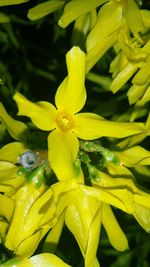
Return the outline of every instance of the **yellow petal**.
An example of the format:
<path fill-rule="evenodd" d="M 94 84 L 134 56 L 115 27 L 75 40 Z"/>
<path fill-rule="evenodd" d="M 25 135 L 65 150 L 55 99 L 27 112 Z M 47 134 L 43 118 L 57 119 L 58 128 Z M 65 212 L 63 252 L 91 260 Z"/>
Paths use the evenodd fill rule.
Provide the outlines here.
<path fill-rule="evenodd" d="M 150 208 L 145 207 L 137 203 L 134 203 L 134 212 L 133 214 L 135 218 L 138 222 L 145 230 L 145 231 L 150 232 Z"/>
<path fill-rule="evenodd" d="M 77 190 L 76 195 L 76 199 L 74 204 L 70 205 L 67 209 L 65 217 L 65 221 L 67 226 L 74 236 L 77 241 L 80 248 L 81 252 L 85 258 L 85 256 L 88 248 L 87 263 L 88 262 L 92 260 L 89 254 L 91 251 L 88 247 L 88 245 L 96 252 L 98 244 L 98 238 L 100 229 L 100 225 L 98 222 L 100 220 L 100 216 L 98 217 L 96 216 L 99 210 L 100 205 L 98 201 L 94 198 L 90 196 L 85 192 L 81 190 Z M 91 229 L 92 224 L 95 220 L 96 217 L 97 225 L 98 226 Z M 96 231 L 95 235 L 91 233 L 95 231 L 96 229 Z M 86 218 L 85 216 L 86 213 Z M 94 257 L 95 259 L 95 254 Z"/>
<path fill-rule="evenodd" d="M 7 112 L 1 102 L 0 105 L 0 120 L 2 120 L 2 121 L 5 125 L 9 133 L 14 139 L 19 140 L 23 139 L 24 137 L 24 136 L 28 130 L 28 127 L 22 122 L 16 120 L 11 117 Z"/>
<path fill-rule="evenodd" d="M 13 179 L 17 176 L 18 170 L 18 166 L 16 166 L 13 164 L 9 162 L 5 161 L 0 161 L 0 182 L 6 182 L 7 179 L 7 181 Z"/>
<path fill-rule="evenodd" d="M 93 220 L 92 220 L 89 232 L 89 236 L 88 240 L 87 249 L 85 260 L 85 267 L 89 267 L 94 266 L 94 267 L 99 266 L 98 262 L 96 258 L 97 250 L 99 241 L 99 237 L 101 228 L 101 222 L 102 206 L 101 204 L 103 203 L 99 203 L 99 208 L 96 213 L 94 217 L 93 215 Z M 92 254 L 91 252 L 92 250 Z"/>
<path fill-rule="evenodd" d="M 140 98 L 140 105 L 144 106 L 143 105 L 147 102 L 150 101 L 150 85 L 149 85 L 146 90 L 145 94 L 143 96 L 141 100 Z"/>
<path fill-rule="evenodd" d="M 89 34 L 87 38 L 86 46 L 87 48 L 87 71 L 93 67 L 93 66 L 112 45 L 116 42 L 117 36 L 117 30 L 121 27 L 122 21 L 122 10 L 121 6 L 116 4 L 114 0 L 103 5 L 100 9 L 98 14 L 98 18 L 92 30 Z"/>
<path fill-rule="evenodd" d="M 44 183 L 43 183 L 38 189 L 34 183 L 35 181 L 38 177 L 36 175 L 34 180 L 33 177 L 33 182 L 29 182 L 20 188 L 17 192 L 15 196 L 15 207 L 13 215 L 9 229 L 5 242 L 5 246 L 10 249 L 12 250 L 16 250 L 18 246 L 24 239 L 24 235 L 26 235 L 26 233 L 24 233 L 24 230 L 25 222 L 28 216 L 29 211 L 32 206 L 36 200 L 38 198 L 39 198 L 42 193 L 44 193 L 46 187 Z"/>
<path fill-rule="evenodd" d="M 100 59 L 107 51 L 109 49 L 113 46 L 116 41 L 117 36 L 117 32 L 115 32 L 110 35 L 106 36 L 102 41 L 97 43 L 97 45 L 96 45 L 88 51 L 87 56 L 86 73 L 88 73 L 92 68 Z"/>
<path fill-rule="evenodd" d="M 0 184 L 0 192 L 6 193 L 7 195 L 12 196 L 14 195 L 17 190 L 18 189 L 24 184 L 25 180 L 25 176 L 23 175 L 18 175 L 14 177 L 13 176 L 13 180 L 12 178 L 8 179 L 6 179 L 7 175 L 3 181 L 1 179 Z"/>
<path fill-rule="evenodd" d="M 13 5 L 24 3 L 30 1 L 28 0 L 0 0 L 0 6 Z"/>
<path fill-rule="evenodd" d="M 81 113 L 76 115 L 76 127 L 74 131 L 79 138 L 86 140 L 91 140 L 99 138 L 104 136 L 109 137 L 121 138 L 140 133 L 145 131 L 144 124 L 142 123 L 132 123 L 120 122 L 108 121 L 97 115 L 92 113 Z"/>
<path fill-rule="evenodd" d="M 72 21 L 81 16 L 81 15 L 86 13 L 92 9 L 97 7 L 98 6 L 102 5 L 103 3 L 107 1 L 108 0 L 92 0 L 94 1 L 88 0 L 84 1 L 78 0 L 73 0 L 66 4 L 66 5 L 64 9 L 64 12 L 59 21 L 58 24 L 63 28 L 67 27 Z"/>
<path fill-rule="evenodd" d="M 144 94 L 147 88 L 148 84 L 139 85 L 135 84 L 133 84 L 129 89 L 127 93 L 127 94 L 129 101 L 130 105 L 131 105 L 138 101 Z"/>
<path fill-rule="evenodd" d="M 74 134 L 70 132 L 63 132 L 59 130 L 54 130 L 53 132 L 49 134 L 48 141 L 48 157 L 52 168 L 56 174 L 59 180 L 64 180 L 71 179 L 75 176 L 75 172 L 74 168 L 73 163 L 77 155 L 79 147 L 79 143 L 78 140 Z"/>
<path fill-rule="evenodd" d="M 32 255 L 36 249 L 40 241 L 41 233 L 41 229 L 35 233 L 27 238 L 28 239 L 23 240 L 19 245 L 15 251 L 15 254 L 19 256 L 26 257 L 28 257 Z"/>
<path fill-rule="evenodd" d="M 141 11 L 140 9 L 140 13 L 141 13 L 144 24 L 146 27 L 150 27 L 150 11 L 148 10 L 146 10 L 142 9 Z"/>
<path fill-rule="evenodd" d="M 48 221 L 49 223 L 49 229 L 50 227 L 50 221 L 54 218 L 56 209 L 56 205 L 53 199 L 52 198 L 52 191 L 50 187 L 46 192 L 35 201 L 29 211 L 27 219 L 24 225 L 24 235 L 23 233 L 24 238 L 26 238 L 30 235 L 32 235 L 38 229 L 42 228 L 42 225 L 47 223 Z"/>
<path fill-rule="evenodd" d="M 42 254 L 36 255 L 30 258 L 30 262 L 34 265 L 31 266 L 36 267 L 71 267 L 71 266 L 65 263 L 60 259 L 56 256 L 52 254 L 48 253 L 44 253 Z"/>
<path fill-rule="evenodd" d="M 59 0 L 61 1 L 55 0 L 51 0 L 53 1 L 47 1 L 43 3 L 38 4 L 34 7 L 30 9 L 29 10 L 27 16 L 30 20 L 36 20 L 41 18 L 57 10 L 62 8 L 64 4 L 64 0 Z"/>
<path fill-rule="evenodd" d="M 9 222 L 11 218 L 13 213 L 14 207 L 14 200 L 11 198 L 5 195 L 0 194 L 0 216 L 4 216 Z"/>
<path fill-rule="evenodd" d="M 147 55 L 148 59 L 146 63 L 142 65 L 141 69 L 137 72 L 132 81 L 132 83 L 139 85 L 140 85 L 148 84 L 149 83 L 150 71 L 150 56 L 149 58 Z"/>
<path fill-rule="evenodd" d="M 26 98 L 24 96 L 17 92 L 14 96 L 14 100 L 16 101 L 19 110 L 18 115 L 28 116 L 37 127 L 43 130 L 49 131 L 50 130 L 54 129 L 56 125 L 55 122 L 56 111 L 55 107 L 51 104 L 47 102 L 42 101 L 35 103 L 33 103 Z"/>
<path fill-rule="evenodd" d="M 46 238 L 43 246 L 43 250 L 41 251 L 45 252 L 48 252 L 55 253 L 57 245 L 59 241 L 60 237 L 64 224 L 65 213 L 63 212 L 59 218 L 57 222 L 54 227 L 53 227 L 49 233 Z"/>
<path fill-rule="evenodd" d="M 84 85 L 85 77 L 85 64 L 86 60 L 85 53 L 78 47 L 74 46 L 67 54 L 66 57 L 68 73 L 68 75 L 58 88 L 55 99 L 56 104 L 57 108 L 61 110 L 65 110 L 69 111 L 74 114 L 81 110 L 85 103 L 86 99 L 86 93 Z"/>
<path fill-rule="evenodd" d="M 10 143 L 6 145 L 0 149 L 0 160 L 7 161 L 9 161 L 15 164 L 16 163 L 18 162 L 18 157 L 27 149 L 23 143 L 19 142 L 14 142 Z"/>
<path fill-rule="evenodd" d="M 119 225 L 114 215 L 110 206 L 106 204 L 103 204 L 102 221 L 103 224 L 108 236 L 109 240 L 111 244 L 115 249 L 119 251 L 123 251 L 127 249 L 128 249 L 128 242 L 126 237 Z"/>
<path fill-rule="evenodd" d="M 10 260 L 3 264 L 1 264 L 1 267 L 71 267 L 71 266 L 67 264 L 56 256 L 52 254 L 48 253 L 40 253 L 42 254 L 35 255 L 28 259 L 24 257 L 17 257 Z M 95 267 L 97 267 L 96 265 Z"/>
<path fill-rule="evenodd" d="M 142 147 L 138 146 L 134 146 L 134 147 L 128 149 L 120 152 L 115 152 L 115 153 L 118 157 L 122 163 L 124 165 L 128 167 L 133 167 L 137 165 L 149 165 L 150 163 L 150 152 Z"/>
<path fill-rule="evenodd" d="M 118 74 L 113 80 L 111 85 L 111 89 L 113 93 L 115 93 L 119 90 L 120 90 L 123 85 L 131 78 L 138 69 L 139 67 L 137 63 L 132 63 L 128 62 L 122 69 Z"/>
<path fill-rule="evenodd" d="M 134 35 L 136 37 L 137 37 L 137 33 L 138 33 L 143 30 L 144 30 L 144 24 L 142 18 L 142 16 L 140 10 L 137 5 L 135 0 L 129 0 L 131 1 L 126 1 L 125 4 L 125 17 L 128 25 L 130 29 Z"/>
<path fill-rule="evenodd" d="M 6 237 L 9 225 L 10 224 L 6 221 L 2 219 L 0 221 L 0 233 L 1 241 L 2 243 L 4 239 L 5 241 L 5 237 Z"/>

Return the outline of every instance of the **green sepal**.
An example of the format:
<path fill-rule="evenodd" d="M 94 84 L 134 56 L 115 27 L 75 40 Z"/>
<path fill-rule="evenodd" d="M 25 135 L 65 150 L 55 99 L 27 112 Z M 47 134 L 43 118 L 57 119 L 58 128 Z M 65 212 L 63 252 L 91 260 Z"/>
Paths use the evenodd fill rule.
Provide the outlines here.
<path fill-rule="evenodd" d="M 41 166 L 37 168 L 32 171 L 27 178 L 27 180 L 30 184 L 30 182 L 34 183 L 36 188 L 40 188 L 43 183 L 45 183 L 44 169 L 43 166 Z"/>

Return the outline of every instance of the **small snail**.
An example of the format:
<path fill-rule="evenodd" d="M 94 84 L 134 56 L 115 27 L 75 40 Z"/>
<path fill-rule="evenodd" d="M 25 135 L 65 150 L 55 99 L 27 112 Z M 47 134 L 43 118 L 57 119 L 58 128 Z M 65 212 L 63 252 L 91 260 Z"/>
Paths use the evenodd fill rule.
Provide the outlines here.
<path fill-rule="evenodd" d="M 41 165 L 46 161 L 47 161 L 48 155 L 47 156 L 47 152 L 46 150 L 36 151 L 26 150 L 28 151 L 26 151 L 20 155 L 18 161 L 19 165 L 22 165 L 25 169 L 30 170 L 31 170 Z"/>

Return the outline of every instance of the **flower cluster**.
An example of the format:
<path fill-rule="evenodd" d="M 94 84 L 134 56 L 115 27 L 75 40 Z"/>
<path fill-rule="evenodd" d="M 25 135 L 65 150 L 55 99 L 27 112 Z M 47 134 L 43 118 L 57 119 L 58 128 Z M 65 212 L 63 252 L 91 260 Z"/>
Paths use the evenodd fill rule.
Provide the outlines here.
<path fill-rule="evenodd" d="M 0 233 L 2 242 L 8 250 L 13 252 L 16 258 L 8 262 L 9 266 L 33 266 L 38 266 L 36 262 L 41 261 L 42 266 L 69 266 L 53 255 L 58 244 L 64 224 L 66 225 L 75 238 L 83 255 L 86 267 L 98 267 L 99 263 L 96 256 L 102 224 L 107 232 L 110 243 L 116 250 L 121 251 L 128 249 L 128 241 L 117 221 L 113 212 L 112 207 L 119 209 L 133 216 L 146 231 L 150 232 L 150 195 L 137 187 L 134 181 L 135 177 L 128 167 L 139 168 L 150 164 L 150 152 L 139 146 L 129 145 L 125 147 L 124 143 L 137 137 L 146 135 L 147 124 L 136 122 L 121 122 L 109 121 L 94 113 L 79 113 L 86 101 L 85 77 L 86 73 L 87 56 L 80 48 L 75 46 L 66 55 L 68 75 L 58 87 L 55 98 L 55 106 L 47 102 L 42 102 L 33 103 L 18 92 L 14 95 L 19 111 L 18 115 L 28 116 L 36 127 L 47 132 L 47 148 L 45 152 L 35 150 L 28 137 L 31 133 L 31 126 L 12 118 L 1 103 L 0 108 L 0 119 L 5 128 L 15 141 L 6 145 L 0 149 L 0 201 L 5 204 L 0 206 Z M 106 148 L 98 142 L 101 137 L 117 139 L 125 138 L 118 142 L 113 150 Z M 90 157 L 90 153 L 98 153 L 100 158 L 99 167 L 94 165 Z M 41 255 L 32 256 L 40 242 L 46 236 Z M 82 167 L 82 163 L 86 164 L 91 185 L 86 184 L 86 176 Z M 54 183 L 50 182 L 55 175 L 57 179 Z M 20 262 L 20 257 L 27 258 Z"/>
<path fill-rule="evenodd" d="M 58 24 L 61 28 L 65 28 L 73 22 L 72 47 L 66 54 L 67 76 L 60 84 L 56 91 L 54 105 L 47 101 L 33 102 L 26 97 L 19 88 L 14 93 L 13 100 L 18 111 L 17 115 L 22 116 L 20 121 L 9 114 L 2 103 L 0 103 L 0 142 L 4 141 L 0 147 L 0 243 L 10 256 L 8 261 L 4 260 L 0 267 L 42 266 L 67 267 L 72 266 L 70 262 L 65 263 L 65 259 L 60 259 L 56 253 L 64 226 L 68 228 L 78 245 L 84 260 L 84 267 L 99 267 L 100 265 L 97 255 L 102 226 L 105 230 L 109 241 L 114 249 L 121 252 L 129 249 L 130 244 L 115 215 L 116 209 L 133 217 L 146 232 L 150 234 L 150 194 L 147 189 L 139 185 L 139 176 L 149 182 L 150 151 L 144 146 L 144 142 L 150 134 L 150 118 L 148 105 L 150 98 L 150 11 L 139 8 L 138 1 L 132 0 L 88 0 L 84 1 L 76 0 L 52 0 L 43 2 L 29 9 L 27 15 L 30 20 L 40 19 L 55 11 L 62 11 Z M 129 107 L 123 114 L 117 114 L 106 117 L 99 112 L 86 112 L 87 91 L 85 82 L 86 78 L 104 87 L 104 91 L 115 94 L 123 91 L 123 95 L 127 96 Z M 110 49 L 112 49 L 113 59 L 108 67 L 113 79 L 90 72 Z M 0 6 L 13 5 L 27 2 L 30 0 L 0 0 Z M 9 16 L 0 12 L 0 22 L 9 23 Z M 40 246 L 40 253 L 36 254 Z M 0 84 L 4 81 L 0 80 Z"/>

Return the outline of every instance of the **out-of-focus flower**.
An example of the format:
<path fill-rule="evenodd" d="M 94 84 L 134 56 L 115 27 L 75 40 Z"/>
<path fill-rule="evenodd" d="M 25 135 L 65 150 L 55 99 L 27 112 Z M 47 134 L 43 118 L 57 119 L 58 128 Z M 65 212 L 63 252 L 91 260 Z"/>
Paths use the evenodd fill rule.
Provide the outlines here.
<path fill-rule="evenodd" d="M 30 0 L 11 0 L 7 1 L 3 0 L 0 0 L 0 6 L 13 5 L 15 5 L 27 2 Z"/>
<path fill-rule="evenodd" d="M 48 253 L 40 253 L 42 254 L 35 255 L 28 259 L 24 257 L 25 258 L 20 258 L 18 257 L 8 261 L 6 263 L 2 264 L 1 263 L 1 267 L 44 267 L 42 266 L 47 267 L 51 266 L 56 267 L 71 267 L 71 266 L 67 264 L 56 256 L 52 254 Z"/>
<path fill-rule="evenodd" d="M 19 110 L 19 115 L 25 115 L 31 118 L 32 122 L 39 128 L 46 131 L 54 130 L 48 135 L 48 157 L 52 168 L 60 180 L 65 180 L 75 176 L 75 172 L 73 163 L 77 156 L 79 145 L 78 138 L 90 140 L 99 138 L 103 136 L 121 138 L 136 134 L 145 131 L 145 127 L 143 123 L 124 123 L 107 121 L 102 117 L 92 113 L 77 113 L 81 110 L 85 103 L 86 97 L 86 91 L 84 86 L 85 74 L 86 57 L 79 47 L 73 47 L 67 54 L 66 58 L 68 70 L 68 76 L 63 81 L 56 92 L 55 101 L 57 109 L 51 104 L 47 102 L 43 102 L 33 103 L 25 98 L 24 96 L 17 92 L 14 96 L 14 99 L 17 103 Z"/>
<path fill-rule="evenodd" d="M 89 34 L 87 38 L 86 47 L 87 45 L 87 71 L 89 71 L 95 64 L 104 54 L 107 50 L 117 43 L 119 34 L 120 30 L 128 33 L 128 34 L 132 33 L 139 42 L 143 43 L 142 38 L 141 40 L 140 33 L 147 27 L 144 24 L 142 15 L 139 8 L 134 0 L 128 1 L 123 1 L 111 0 L 103 5 L 100 9 L 98 13 L 98 17 L 96 22 L 93 28 Z"/>
<path fill-rule="evenodd" d="M 132 84 L 133 84 L 129 89 L 127 94 L 130 104 L 134 104 L 138 101 L 137 105 L 141 106 L 145 104 L 149 99 L 149 88 L 150 82 L 149 77 L 150 71 L 149 73 L 150 58 L 149 53 L 150 41 L 147 42 L 142 48 L 138 47 L 136 47 L 136 42 L 133 43 L 129 40 L 125 36 L 125 34 L 121 34 L 120 37 L 120 43 L 122 47 L 122 51 L 120 51 L 114 60 L 111 64 L 110 69 L 111 72 L 113 72 L 113 80 L 111 86 L 111 90 L 115 93 L 122 88 L 123 85 L 135 74 L 135 75 L 132 80 Z M 125 39 L 126 38 L 126 40 L 122 40 Z"/>
<path fill-rule="evenodd" d="M 58 24 L 63 28 L 67 27 L 69 24 L 83 15 L 89 13 L 95 9 L 99 6 L 108 1 L 106 0 L 94 0 L 92 1 L 88 0 L 84 1 L 76 0 L 72 0 L 67 2 L 64 0 L 55 0 L 51 1 L 47 1 L 37 5 L 28 10 L 28 18 L 32 20 L 35 20 L 43 17 L 59 9 L 62 9 L 64 6 L 64 11 L 62 15 L 59 19 L 59 20 Z"/>

